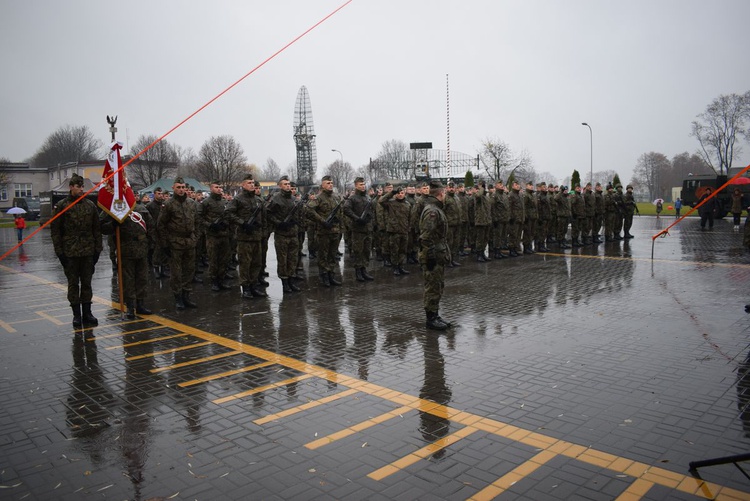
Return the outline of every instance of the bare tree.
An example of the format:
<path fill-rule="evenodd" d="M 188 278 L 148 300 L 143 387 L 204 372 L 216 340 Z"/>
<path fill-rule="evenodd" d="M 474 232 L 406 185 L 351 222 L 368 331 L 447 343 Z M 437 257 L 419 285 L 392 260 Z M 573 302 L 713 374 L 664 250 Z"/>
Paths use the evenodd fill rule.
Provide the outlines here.
<path fill-rule="evenodd" d="M 172 177 L 177 171 L 180 161 L 178 149 L 166 141 L 162 140 L 146 151 L 128 166 L 128 178 L 135 187 L 146 187 L 165 177 Z M 136 155 L 159 138 L 154 135 L 140 135 L 131 149 L 131 155 Z"/>
<path fill-rule="evenodd" d="M 268 181 L 278 181 L 282 175 L 281 170 L 279 166 L 276 161 L 269 157 L 266 161 L 265 167 L 264 167 L 259 175 L 261 180 Z"/>
<path fill-rule="evenodd" d="M 413 170 L 414 166 L 411 157 L 409 148 L 407 144 L 400 140 L 392 139 L 383 143 L 380 151 L 377 156 L 372 162 L 372 176 L 381 179 L 390 178 L 399 179 L 409 179 L 413 177 Z"/>
<path fill-rule="evenodd" d="M 707 106 L 706 110 L 698 116 L 699 120 L 692 122 L 692 135 L 698 139 L 700 146 L 700 155 L 715 172 L 718 165 L 718 174 L 721 175 L 728 171 L 732 166 L 734 155 L 740 153 L 740 146 L 736 142 L 738 136 L 750 137 L 750 131 L 746 125 L 750 119 L 750 92 L 743 95 L 733 94 L 720 96 Z"/>
<path fill-rule="evenodd" d="M 204 142 L 198 154 L 197 161 L 193 170 L 195 177 L 206 182 L 218 181 L 223 186 L 227 187 L 239 181 L 248 170 L 247 160 L 240 144 L 230 135 L 212 137 Z"/>
<path fill-rule="evenodd" d="M 30 162 L 33 167 L 47 167 L 69 162 L 85 162 L 95 160 L 104 155 L 102 140 L 97 139 L 87 126 L 78 126 L 64 125 L 48 136 L 43 144 L 32 157 Z"/>
<path fill-rule="evenodd" d="M 648 190 L 649 196 L 652 200 L 656 198 L 663 198 L 667 191 L 668 185 L 664 184 L 664 178 L 671 170 L 671 162 L 664 154 L 655 152 L 643 153 L 638 159 L 634 171 L 632 182 Z"/>
<path fill-rule="evenodd" d="M 340 193 L 345 193 L 348 184 L 352 182 L 355 176 L 354 170 L 349 163 L 343 163 L 339 160 L 337 160 L 327 166 L 323 174 L 331 177 L 334 185 Z"/>
<path fill-rule="evenodd" d="M 674 156 L 671 162 L 672 167 L 668 174 L 664 176 L 663 183 L 665 187 L 675 187 L 682 186 L 684 180 L 691 175 L 708 174 L 712 174 L 712 169 L 703 159 L 699 154 L 695 153 L 691 155 L 686 152 Z"/>
<path fill-rule="evenodd" d="M 354 173 L 355 177 L 361 177 L 364 179 L 367 186 L 371 186 L 373 182 L 373 177 L 372 177 L 369 164 L 358 167 Z"/>
<path fill-rule="evenodd" d="M 607 184 L 612 183 L 614 178 L 617 174 L 615 170 L 608 170 L 598 171 L 594 172 L 594 179 L 601 184 L 606 187 Z"/>
<path fill-rule="evenodd" d="M 512 173 L 514 179 L 521 181 L 533 181 L 536 174 L 530 154 L 525 150 L 518 154 L 515 154 L 506 142 L 498 138 L 486 138 L 482 143 L 482 148 L 479 153 L 480 161 L 490 179 L 494 182 L 498 180 L 504 180 L 509 179 Z"/>

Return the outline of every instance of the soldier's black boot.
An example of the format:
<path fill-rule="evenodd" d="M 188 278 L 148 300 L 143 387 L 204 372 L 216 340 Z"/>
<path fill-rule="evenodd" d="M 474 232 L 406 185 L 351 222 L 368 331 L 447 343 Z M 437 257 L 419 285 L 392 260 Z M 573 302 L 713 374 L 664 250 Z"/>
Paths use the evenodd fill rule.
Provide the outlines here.
<path fill-rule="evenodd" d="M 92 315 L 91 309 L 92 303 L 82 303 L 81 307 L 82 313 L 82 322 L 84 326 L 98 326 L 98 320 Z"/>
<path fill-rule="evenodd" d="M 125 318 L 129 320 L 133 320 L 136 318 L 134 306 L 132 302 L 126 302 L 126 309 Z"/>
<path fill-rule="evenodd" d="M 331 287 L 331 284 L 329 274 L 326 272 L 321 272 L 320 274 L 320 278 L 321 284 L 325 287 Z"/>
<path fill-rule="evenodd" d="M 183 291 L 182 296 L 183 302 L 186 308 L 196 308 L 198 307 L 197 303 L 191 301 L 190 296 L 190 291 Z"/>
<path fill-rule="evenodd" d="M 288 284 L 292 292 L 300 292 L 302 289 L 295 284 L 293 278 L 290 278 L 286 280 L 288 280 Z"/>
<path fill-rule="evenodd" d="M 241 287 L 242 293 L 241 297 L 245 299 L 252 299 L 253 297 L 251 290 L 251 286 L 248 284 L 243 284 Z"/>
<path fill-rule="evenodd" d="M 401 275 L 409 275 L 410 273 L 410 272 L 406 270 L 401 266 L 399 264 L 398 268 L 398 272 L 399 271 Z"/>
<path fill-rule="evenodd" d="M 161 271 L 161 267 L 159 266 L 153 266 L 153 275 L 155 279 L 160 279 L 162 276 Z"/>
<path fill-rule="evenodd" d="M 175 299 L 175 305 L 178 310 L 184 310 L 185 308 L 185 303 L 184 305 L 183 297 L 181 293 L 179 293 L 174 295 Z"/>
<path fill-rule="evenodd" d="M 203 279 L 196 274 L 193 278 L 193 283 L 203 283 Z"/>
<path fill-rule="evenodd" d="M 77 329 L 82 328 L 82 324 L 81 305 L 71 305 L 72 310 L 73 314 L 72 326 Z"/>
<path fill-rule="evenodd" d="M 447 324 L 438 318 L 438 313 L 426 311 L 426 328 L 431 330 L 444 331 L 449 328 Z"/>
<path fill-rule="evenodd" d="M 438 311 L 437 314 L 437 320 L 444 323 L 448 328 L 452 327 L 452 323 L 444 320 L 439 313 Z"/>
<path fill-rule="evenodd" d="M 373 281 L 374 279 L 374 277 L 370 275 L 369 274 L 366 269 L 364 267 L 360 269 L 361 271 L 362 277 L 367 281 Z"/>
<path fill-rule="evenodd" d="M 151 315 L 152 311 L 150 309 L 146 308 L 143 300 L 137 299 L 136 302 L 136 308 L 135 310 L 137 314 L 146 315 Z"/>
<path fill-rule="evenodd" d="M 258 280 L 258 285 L 263 287 L 267 287 L 269 286 L 269 282 L 264 279 L 262 275 L 260 276 Z"/>
<path fill-rule="evenodd" d="M 220 283 L 220 279 L 213 279 L 211 283 L 211 290 L 215 292 L 217 292 L 221 290 Z"/>
<path fill-rule="evenodd" d="M 329 272 L 328 275 L 330 284 L 334 286 L 338 286 L 342 285 L 342 282 L 336 280 L 333 272 Z"/>
<path fill-rule="evenodd" d="M 267 293 L 264 290 L 260 285 L 255 285 L 257 286 L 251 286 L 250 290 L 253 297 L 267 297 Z"/>
<path fill-rule="evenodd" d="M 289 284 L 290 280 L 287 278 L 283 278 L 281 279 L 282 285 L 282 291 L 285 293 L 290 293 L 293 291 L 292 290 Z"/>
<path fill-rule="evenodd" d="M 356 268 L 355 271 L 355 277 L 358 282 L 365 282 L 365 279 L 363 275 L 362 274 L 363 268 Z"/>

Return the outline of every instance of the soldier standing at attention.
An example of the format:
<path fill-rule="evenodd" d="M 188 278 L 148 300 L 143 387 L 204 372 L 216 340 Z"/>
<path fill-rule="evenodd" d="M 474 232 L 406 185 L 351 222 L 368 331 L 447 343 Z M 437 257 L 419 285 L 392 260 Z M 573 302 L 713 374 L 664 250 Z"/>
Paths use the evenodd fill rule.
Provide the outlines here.
<path fill-rule="evenodd" d="M 623 188 L 621 184 L 618 184 L 615 188 L 616 191 L 614 195 L 615 207 L 615 217 L 613 230 L 614 234 L 613 238 L 618 241 L 624 239 L 620 234 L 623 227 L 625 211 L 625 203 L 624 199 Z"/>
<path fill-rule="evenodd" d="M 526 190 L 523 196 L 524 219 L 523 230 L 523 254 L 534 254 L 535 252 L 532 247 L 538 218 L 538 213 L 537 200 L 534 194 L 534 184 L 530 181 L 526 183 Z"/>
<path fill-rule="evenodd" d="M 502 252 L 502 247 L 507 245 L 507 226 L 509 218 L 508 201 L 506 190 L 503 184 L 502 180 L 497 180 L 495 187 L 495 193 L 492 199 L 492 211 L 493 241 L 494 248 L 493 259 L 501 259 L 507 257 Z"/>
<path fill-rule="evenodd" d="M 568 227 L 571 217 L 571 208 L 569 198 L 569 194 L 567 186 L 560 186 L 559 191 L 555 196 L 557 218 L 556 239 L 560 249 L 567 249 L 571 247 L 566 241 L 566 236 Z"/>
<path fill-rule="evenodd" d="M 487 193 L 485 181 L 481 181 L 476 190 L 473 196 L 474 204 L 474 217 L 475 239 L 476 258 L 477 262 L 486 262 L 492 259 L 485 255 L 485 250 L 488 245 L 492 223 L 491 208 L 492 199 Z"/>
<path fill-rule="evenodd" d="M 196 218 L 196 212 L 193 206 L 195 202 L 188 199 L 185 182 L 180 176 L 174 179 L 173 188 L 174 197 L 170 198 L 161 210 L 158 223 L 160 243 L 164 254 L 170 259 L 170 267 L 171 273 L 170 286 L 175 298 L 177 309 L 196 308 L 197 304 L 190 300 L 190 296 L 195 270 L 195 256 L 196 236 L 195 232 Z"/>
<path fill-rule="evenodd" d="M 520 248 L 520 237 L 524 222 L 524 209 L 523 202 L 520 195 L 520 186 L 518 182 L 514 180 L 512 184 L 512 190 L 508 197 L 509 201 L 509 206 L 510 218 L 508 224 L 508 244 L 510 257 L 519 257 L 518 251 Z"/>
<path fill-rule="evenodd" d="M 267 295 L 258 282 L 262 267 L 262 244 L 264 225 L 266 214 L 264 203 L 260 196 L 256 195 L 255 184 L 251 175 L 246 175 L 241 184 L 242 191 L 227 204 L 226 211 L 226 218 L 236 226 L 236 235 L 242 298 L 249 299 L 255 297 L 266 297 Z"/>
<path fill-rule="evenodd" d="M 274 242 L 277 259 L 277 274 L 282 283 L 282 289 L 284 293 L 302 291 L 292 280 L 296 275 L 296 270 L 299 254 L 298 222 L 299 212 L 301 202 L 292 197 L 291 185 L 287 176 L 282 176 L 277 183 L 279 191 L 274 194 L 269 203 L 267 213 L 269 226 L 275 230 Z"/>
<path fill-rule="evenodd" d="M 452 258 L 451 263 L 446 264 L 449 267 L 454 267 L 461 266 L 458 261 L 460 229 L 461 221 L 461 207 L 455 193 L 455 186 L 452 181 L 447 183 L 446 196 L 444 202 L 444 210 L 448 223 L 448 243 Z"/>
<path fill-rule="evenodd" d="M 393 275 L 407 275 L 410 273 L 403 268 L 406 259 L 408 236 L 410 228 L 410 215 L 411 207 L 405 198 L 405 191 L 400 187 L 387 193 L 379 199 L 379 203 L 383 207 L 389 248 L 389 253 L 394 269 Z"/>
<path fill-rule="evenodd" d="M 595 196 L 592 189 L 592 185 L 589 181 L 585 187 L 584 199 L 585 219 L 584 227 L 582 229 L 582 237 L 584 245 L 589 245 L 593 244 L 594 234 L 593 228 L 596 209 L 596 203 Z"/>
<path fill-rule="evenodd" d="M 429 185 L 429 194 L 423 197 L 425 206 L 420 218 L 419 226 L 420 230 L 419 240 L 420 244 L 419 260 L 422 267 L 424 279 L 424 306 L 426 314 L 426 329 L 444 331 L 451 327 L 450 323 L 444 321 L 439 314 L 439 306 L 444 288 L 444 266 L 451 261 L 451 257 L 446 238 L 448 229 L 447 219 L 443 210 L 443 203 L 445 195 L 442 183 L 438 181 L 431 181 Z"/>
<path fill-rule="evenodd" d="M 63 266 L 68 285 L 67 297 L 73 312 L 73 327 L 78 328 L 98 325 L 98 321 L 91 312 L 91 308 L 93 293 L 91 283 L 95 267 L 103 247 L 99 220 L 96 207 L 92 201 L 84 198 L 51 223 L 51 234 L 55 253 Z M 83 195 L 84 178 L 74 173 L 69 182 L 69 195 L 55 206 L 53 217 L 57 215 Z"/>
<path fill-rule="evenodd" d="M 546 245 L 546 242 L 548 234 L 548 227 L 551 216 L 550 203 L 547 186 L 545 182 L 537 183 L 537 198 L 538 212 L 539 216 L 535 236 L 536 238 L 535 245 L 537 252 L 550 252 Z"/>
<path fill-rule="evenodd" d="M 149 211 L 150 217 L 153 222 L 153 232 L 152 247 L 149 251 L 150 255 L 150 263 L 153 269 L 153 274 L 156 279 L 167 278 L 170 276 L 164 268 L 165 260 L 159 245 L 158 229 L 157 225 L 161 209 L 164 203 L 164 194 L 161 187 L 157 187 L 154 191 L 153 195 L 153 200 L 146 204 L 146 209 Z"/>
<path fill-rule="evenodd" d="M 208 272 L 211 282 L 211 290 L 215 292 L 231 288 L 223 282 L 230 256 L 230 230 L 229 224 L 225 219 L 225 212 L 226 202 L 223 196 L 223 190 L 218 181 L 212 181 L 210 185 L 210 195 L 201 202 L 201 216 L 200 223 L 205 229 L 207 254 L 208 258 Z"/>
<path fill-rule="evenodd" d="M 573 247 L 582 247 L 584 244 L 580 240 L 581 234 L 585 226 L 585 220 L 586 216 L 585 207 L 585 202 L 581 193 L 581 188 L 580 184 L 576 184 L 574 193 L 570 201 L 572 218 L 571 229 L 571 239 Z"/>
<path fill-rule="evenodd" d="M 613 187 L 610 182 L 606 187 L 606 194 L 603 195 L 605 215 L 604 224 L 604 234 L 606 243 L 614 241 L 614 228 L 616 213 L 616 204 L 613 191 Z"/>
<path fill-rule="evenodd" d="M 598 244 L 604 242 L 601 238 L 600 231 L 602 227 L 605 213 L 603 192 L 601 183 L 597 182 L 595 185 L 595 213 L 592 231 L 593 242 Z"/>
<path fill-rule="evenodd" d="M 459 252 L 457 256 L 452 256 L 457 262 L 459 257 L 468 255 L 465 250 L 465 246 L 467 242 L 469 222 L 468 205 L 468 201 L 465 190 L 465 187 L 463 183 L 459 183 L 456 189 L 456 198 L 461 208 L 461 219 L 459 239 Z"/>
<path fill-rule="evenodd" d="M 337 247 L 340 235 L 339 202 L 339 197 L 333 193 L 333 184 L 331 176 L 323 176 L 321 183 L 321 190 L 319 196 L 309 204 L 309 218 L 317 223 L 317 239 L 318 251 L 317 255 L 319 272 L 321 283 L 325 288 L 334 285 L 341 285 L 341 282 L 336 280 L 334 276 L 334 269 L 337 259 Z"/>
<path fill-rule="evenodd" d="M 633 193 L 633 186 L 627 185 L 627 190 L 623 198 L 624 212 L 624 222 L 623 220 L 624 236 L 625 239 L 635 238 L 629 231 L 632 226 L 633 218 L 634 215 L 638 210 Z"/>
<path fill-rule="evenodd" d="M 102 233 L 109 235 L 115 233 L 118 223 L 120 228 L 120 252 L 124 298 L 127 309 L 126 318 L 130 320 L 135 319 L 135 314 L 148 315 L 153 313 L 144 306 L 147 295 L 148 269 L 148 258 L 149 240 L 154 239 L 154 231 L 153 224 L 150 214 L 144 205 L 137 203 L 130 214 L 120 223 L 103 211 L 100 216 Z"/>
<path fill-rule="evenodd" d="M 344 202 L 344 213 L 351 223 L 351 235 L 350 248 L 356 280 L 360 282 L 375 280 L 366 270 L 369 264 L 373 242 L 373 220 L 375 209 L 367 193 L 364 178 L 358 176 L 354 181 L 354 193 Z"/>

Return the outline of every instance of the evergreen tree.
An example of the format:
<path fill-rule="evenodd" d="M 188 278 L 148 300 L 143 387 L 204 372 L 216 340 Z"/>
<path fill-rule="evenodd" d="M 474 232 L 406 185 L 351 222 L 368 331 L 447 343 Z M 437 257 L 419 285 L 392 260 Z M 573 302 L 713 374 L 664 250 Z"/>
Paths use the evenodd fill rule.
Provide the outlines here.
<path fill-rule="evenodd" d="M 576 170 L 574 170 L 572 175 L 571 178 L 571 184 L 570 189 L 574 189 L 576 185 L 580 185 L 581 181 L 580 177 L 580 173 Z"/>
<path fill-rule="evenodd" d="M 474 186 L 474 179 L 473 172 L 470 170 L 466 172 L 464 184 L 466 188 Z"/>
<path fill-rule="evenodd" d="M 617 186 L 622 184 L 620 180 L 619 176 L 616 172 L 612 182 L 613 186 L 614 187 L 616 188 Z"/>

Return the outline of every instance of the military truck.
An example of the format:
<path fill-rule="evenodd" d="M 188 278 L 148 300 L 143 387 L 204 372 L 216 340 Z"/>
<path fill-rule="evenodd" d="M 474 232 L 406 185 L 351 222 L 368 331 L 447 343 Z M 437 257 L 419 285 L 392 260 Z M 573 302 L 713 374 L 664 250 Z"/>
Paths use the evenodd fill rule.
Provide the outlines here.
<path fill-rule="evenodd" d="M 703 174 L 699 175 L 691 175 L 684 179 L 681 194 L 681 199 L 684 206 L 695 207 L 705 193 L 708 187 L 710 187 L 716 190 L 726 183 L 729 177 L 725 175 Z M 735 188 L 739 188 L 745 197 L 750 196 L 750 183 L 737 185 L 730 185 L 715 196 L 719 207 L 715 216 L 720 219 L 726 216 L 730 211 L 732 202 L 731 196 Z"/>
<path fill-rule="evenodd" d="M 40 219 L 40 197 L 17 197 L 13 199 L 13 207 L 18 207 L 24 209 L 26 212 L 24 218 L 29 221 L 35 221 Z"/>

